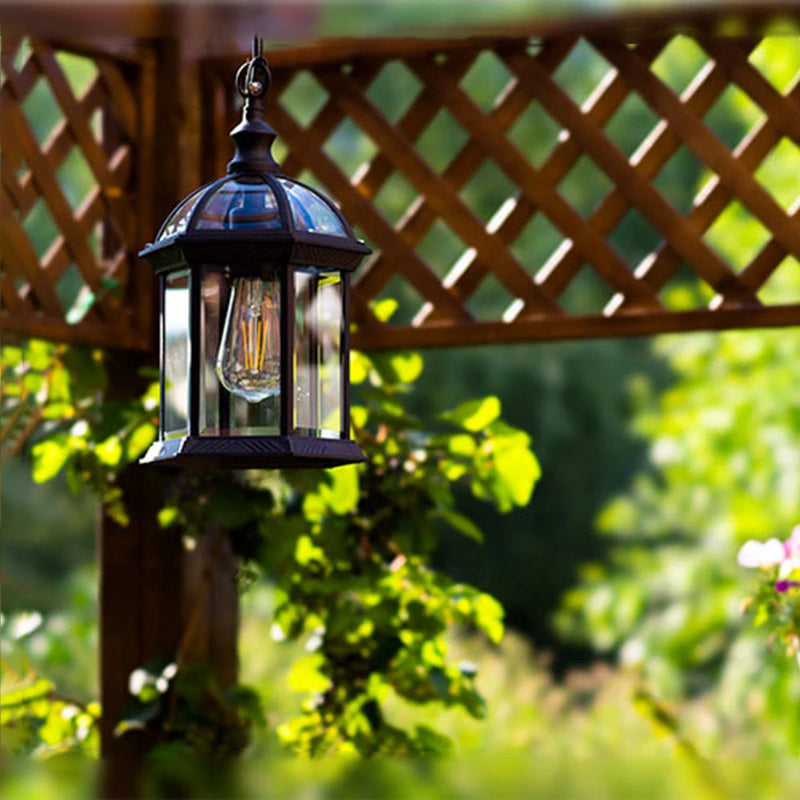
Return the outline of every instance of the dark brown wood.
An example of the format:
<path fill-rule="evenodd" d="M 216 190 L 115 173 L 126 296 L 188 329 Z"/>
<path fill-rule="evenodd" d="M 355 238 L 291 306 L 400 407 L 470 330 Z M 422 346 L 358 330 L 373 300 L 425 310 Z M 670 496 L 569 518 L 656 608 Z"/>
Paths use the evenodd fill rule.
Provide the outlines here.
<path fill-rule="evenodd" d="M 378 211 L 351 186 L 347 178 L 329 157 L 320 149 L 321 144 L 305 130 L 278 104 L 272 108 L 274 122 L 289 132 L 304 160 L 335 194 L 348 218 L 358 222 L 367 232 L 372 242 L 395 251 L 395 257 L 402 260 L 398 265 L 410 282 L 422 295 L 436 306 L 446 310 L 452 319 L 469 320 L 472 316 L 440 283 L 428 267 L 414 251 L 395 236 L 392 227 Z"/>
<path fill-rule="evenodd" d="M 429 325 L 417 327 L 410 325 L 383 326 L 354 332 L 352 344 L 354 348 L 370 351 L 482 346 L 492 344 L 512 344 L 583 339 L 650 336 L 658 334 L 714 330 L 745 329 L 796 326 L 800 325 L 800 308 L 796 305 L 780 305 L 770 307 L 732 308 L 725 306 L 719 308 L 680 312 L 663 311 L 626 314 L 578 316 L 544 319 L 529 318 L 516 320 L 512 323 L 496 322 L 476 322 L 458 329 L 459 342 L 453 343 L 453 328 L 447 325 Z"/>
<path fill-rule="evenodd" d="M 139 780 L 144 756 L 153 743 L 140 733 L 117 738 L 112 734 L 128 699 L 128 675 L 155 658 L 178 658 L 185 640 L 192 649 L 183 654 L 184 659 L 194 656 L 208 660 L 220 680 L 227 684 L 235 683 L 237 672 L 237 634 L 238 596 L 235 583 L 236 563 L 224 532 L 219 532 L 219 557 L 210 563 L 200 552 L 185 553 L 180 532 L 160 529 L 157 518 L 170 475 L 154 467 L 132 466 L 120 478 L 132 521 L 125 527 L 104 516 L 99 529 L 100 597 L 101 701 L 104 710 L 101 727 L 101 751 L 104 766 L 101 798 L 141 798 Z M 147 73 L 148 86 L 154 91 L 154 106 L 142 115 L 147 148 L 168 153 L 178 138 L 182 113 L 174 102 L 180 52 L 177 41 L 160 42 Z M 150 205 L 138 211 L 147 226 L 164 217 L 174 202 L 181 179 L 179 159 L 171 159 L 159 173 L 158 180 L 145 184 Z M 118 352 L 109 363 L 110 385 L 120 398 L 135 396 L 142 388 L 136 372 L 137 363 L 153 363 L 154 355 L 135 357 Z M 192 620 L 205 633 L 195 640 L 186 638 L 186 628 Z M 111 150 L 117 145 L 114 135 L 106 135 L 103 143 Z M 116 245 L 111 229 L 104 245 L 112 252 Z M 148 268 L 141 271 L 151 281 L 153 272 Z M 142 295 L 151 303 L 153 294 Z"/>
<path fill-rule="evenodd" d="M 100 561 L 100 688 L 103 713 L 101 720 L 101 741 L 103 764 L 103 783 L 100 796 L 111 798 L 137 798 L 141 796 L 140 778 L 141 760 L 149 745 L 148 740 L 139 732 L 116 738 L 114 730 L 129 703 L 128 678 L 131 672 L 153 660 L 172 654 L 181 635 L 181 617 L 175 610 L 181 608 L 182 560 L 182 543 L 179 533 L 159 530 L 156 514 L 162 503 L 163 479 L 155 472 L 139 467 L 132 467 L 119 480 L 132 518 L 129 525 L 123 526 L 104 516 L 99 529 L 98 553 Z M 123 355 L 123 369 L 130 369 L 130 359 Z"/>
<path fill-rule="evenodd" d="M 459 343 L 474 320 L 470 310 L 490 277 L 505 289 L 511 304 L 494 312 L 506 324 L 532 320 L 573 320 L 581 332 L 592 312 L 577 317 L 561 308 L 573 283 L 589 269 L 607 285 L 612 299 L 596 311 L 605 318 L 651 312 L 664 325 L 660 296 L 683 263 L 718 294 L 710 310 L 760 305 L 759 291 L 789 255 L 800 251 L 794 210 L 783 211 L 752 175 L 783 136 L 800 143 L 800 105 L 793 89 L 784 98 L 747 57 L 763 36 L 759 25 L 778 14 L 778 5 L 735 8 L 747 38 L 723 36 L 716 27 L 735 12 L 730 6 L 678 15 L 667 12 L 530 23 L 467 37 L 330 41 L 270 49 L 273 80 L 268 117 L 287 146 L 285 164 L 290 172 L 311 171 L 368 237 L 376 252 L 354 279 L 353 316 L 363 333 L 384 329 L 371 312 L 371 302 L 408 285 L 419 298 L 413 326 L 449 331 L 450 343 Z M 238 46 L 216 41 L 207 51 L 190 36 L 176 69 L 180 77 L 179 101 L 159 106 L 182 145 L 179 158 L 158 159 L 156 97 L 165 93 L 150 65 L 162 42 L 188 18 L 172 11 L 148 22 L 146 4 L 129 21 L 161 30 L 154 39 L 138 41 L 67 38 L 33 41 L 32 57 L 16 59 L 22 41 L 13 24 L 4 28 L 2 99 L 8 109 L 0 123 L 4 218 L 0 231 L 4 252 L 14 256 L 2 275 L 0 324 L 8 331 L 139 348 L 152 346 L 152 280 L 130 255 L 158 226 L 152 200 L 160 182 L 177 187 L 169 205 L 199 183 L 218 176 L 231 156 L 227 133 L 236 112 L 231 80 L 242 57 Z M 747 208 L 773 237 L 747 266 L 735 270 L 704 240 L 707 232 L 733 201 Z M 747 94 L 767 115 L 732 153 L 708 130 L 702 118 L 730 84 Z M 680 214 L 658 188 L 657 176 L 681 147 L 690 149 L 713 173 L 691 209 Z M 695 37 L 710 58 L 680 98 L 651 69 L 654 61 L 680 30 Z M 391 61 L 399 61 L 422 82 L 395 123 L 390 123 L 369 96 L 371 85 Z M 614 66 L 582 105 L 564 86 L 559 69 L 578 46 L 592 48 Z M 562 129 L 559 139 L 539 168 L 513 142 L 513 126 L 536 104 Z M 604 129 L 625 102 L 637 97 L 662 119 L 627 157 Z M 613 188 L 597 198 L 591 213 L 581 214 L 564 199 L 561 184 L 587 155 L 612 180 Z M 486 165 L 494 165 L 515 187 L 487 223 L 460 195 Z M 53 286 L 74 263 L 100 300 L 77 326 L 67 325 Z M 664 239 L 637 265 L 608 241 L 629 212 L 639 213 Z M 45 143 L 36 142 L 20 106 L 41 80 L 47 83 L 64 115 Z M 419 142 L 443 109 L 461 126 L 466 140 L 440 169 L 427 161 Z M 96 183 L 76 209 L 66 207 L 53 175 L 76 146 L 87 161 Z M 376 146 L 377 152 L 350 175 L 338 166 L 331 138 L 345 121 Z M 327 95 L 312 121 L 299 125 L 286 94 L 301 70 L 307 70 Z M 486 54 L 496 57 L 511 73 L 492 104 L 477 100 L 464 75 L 481 68 Z M 542 220 L 564 238 L 541 263 L 523 263 L 518 246 L 532 222 Z M 43 199 L 60 229 L 40 259 L 30 244 L 24 218 Z M 59 48 L 91 58 L 98 72 L 79 97 L 70 88 L 56 56 Z M 434 226 L 445 226 L 463 245 L 463 252 L 446 263 L 419 254 Z M 418 192 L 393 220 L 377 211 L 375 198 L 397 176 Z M 100 108 L 119 128 L 117 148 L 101 153 L 86 120 Z M 84 245 L 97 224 L 117 231 L 120 247 L 100 258 Z M 205 11 L 198 18 L 231 25 L 239 11 L 232 9 L 230 21 Z M 121 285 L 120 303 L 102 287 L 111 278 Z"/>
<path fill-rule="evenodd" d="M 596 163 L 604 169 L 618 188 L 654 228 L 667 238 L 703 279 L 724 296 L 730 295 L 735 299 L 745 299 L 757 304 L 758 300 L 738 280 L 733 272 L 711 248 L 695 234 L 675 210 L 636 169 L 632 168 L 623 155 L 595 124 L 586 118 L 575 103 L 532 59 L 512 53 L 505 61 L 530 88 L 548 110 L 575 138 Z M 627 58 L 619 52 L 623 49 L 630 57 L 626 61 L 637 57 L 625 47 L 619 49 L 606 43 L 602 52 L 607 56 L 610 48 L 620 59 Z M 635 63 L 642 66 L 641 72 L 652 75 L 637 58 Z M 626 71 L 626 78 L 630 83 L 630 75 Z"/>
<path fill-rule="evenodd" d="M 235 684 L 238 676 L 237 642 L 239 625 L 238 608 L 238 560 L 232 551 L 229 537 L 221 530 L 216 530 L 199 540 L 196 547 L 185 553 L 183 606 L 184 631 L 183 646 L 180 656 L 186 661 L 204 662 L 210 665 L 221 685 L 228 686 Z"/>

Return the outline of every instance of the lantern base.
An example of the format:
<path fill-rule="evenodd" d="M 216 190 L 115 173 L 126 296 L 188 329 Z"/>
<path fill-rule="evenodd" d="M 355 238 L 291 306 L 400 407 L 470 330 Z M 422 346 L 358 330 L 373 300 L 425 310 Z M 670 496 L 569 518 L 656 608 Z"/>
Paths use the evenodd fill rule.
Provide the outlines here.
<path fill-rule="evenodd" d="M 139 463 L 188 468 L 215 469 L 250 469 L 329 468 L 366 461 L 366 457 L 354 441 L 294 436 L 269 436 L 265 437 L 243 436 L 212 437 L 208 436 L 189 436 L 154 442 Z"/>

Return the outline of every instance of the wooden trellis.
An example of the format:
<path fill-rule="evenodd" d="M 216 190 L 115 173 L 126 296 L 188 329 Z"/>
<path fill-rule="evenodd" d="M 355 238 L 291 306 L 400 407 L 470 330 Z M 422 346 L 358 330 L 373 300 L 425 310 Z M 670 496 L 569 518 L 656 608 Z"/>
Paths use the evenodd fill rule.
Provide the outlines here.
<path fill-rule="evenodd" d="M 150 279 L 145 270 L 137 270 L 135 254 L 154 223 L 147 208 L 149 170 L 143 167 L 152 157 L 148 96 L 152 93 L 144 60 L 114 57 L 95 50 L 57 48 L 43 41 L 3 36 L 0 93 L 0 247 L 2 270 L 0 323 L 5 331 L 65 341 L 84 341 L 114 347 L 145 349 L 150 346 L 152 321 Z"/>
<path fill-rule="evenodd" d="M 731 327 L 796 324 L 800 318 L 796 297 L 785 299 L 763 291 L 778 268 L 797 269 L 800 244 L 796 202 L 783 205 L 755 173 L 781 142 L 800 143 L 800 89 L 795 81 L 782 93 L 749 60 L 760 39 L 700 38 L 694 44 L 706 59 L 680 95 L 652 67 L 679 37 L 649 38 L 634 46 L 610 39 L 586 39 L 573 35 L 533 41 L 528 37 L 470 42 L 404 45 L 404 53 L 358 47 L 325 60 L 324 53 L 277 53 L 273 56 L 275 87 L 268 117 L 289 148 L 283 163 L 289 174 L 307 170 L 336 197 L 349 217 L 358 222 L 376 252 L 355 283 L 356 343 L 365 348 L 419 347 Z M 706 240 L 706 234 L 733 204 L 738 204 L 769 233 L 745 266 L 737 268 Z M 731 149 L 703 119 L 732 86 L 764 113 Z M 685 149 L 709 172 L 691 206 L 681 213 L 655 182 L 661 170 Z M 383 70 L 400 66 L 417 79 L 395 124 L 369 93 Z M 608 189 L 593 199 L 587 214 L 569 203 L 559 188 L 585 157 L 606 177 Z M 509 191 L 489 218 L 478 217 L 464 189 L 488 164 L 505 177 Z M 538 165 L 517 145 L 513 128 L 533 107 L 555 133 L 550 150 Z M 605 127 L 633 99 L 651 110 L 653 122 L 637 132 L 639 141 L 627 154 Z M 420 142 L 444 113 L 464 132 L 445 164 L 437 168 L 426 160 Z M 636 261 L 613 246 L 614 230 L 632 214 L 659 238 L 651 251 Z M 351 173 L 340 168 L 332 143 L 342 124 L 355 125 L 356 136 L 371 140 L 374 153 Z M 569 59 L 606 64 L 594 90 L 581 105 L 559 78 L 569 71 Z M 409 318 L 397 324 L 380 322 L 371 314 L 370 302 L 387 294 L 401 295 L 407 286 L 417 302 Z M 325 95 L 317 113 L 303 126 L 290 104 L 297 75 L 310 76 Z M 462 250 L 449 264 L 421 256 L 420 245 L 436 226 L 443 226 Z M 597 307 L 574 312 L 564 300 L 573 281 L 586 278 L 587 269 L 602 287 Z M 206 89 L 216 93 L 216 107 L 225 107 L 233 60 L 205 63 Z M 409 203 L 392 216 L 380 210 L 380 192 L 398 175 L 414 191 Z M 541 260 L 530 260 L 541 248 L 516 245 L 534 230 L 537 216 L 543 218 L 545 235 L 555 231 L 559 238 Z M 234 116 L 231 108 L 225 122 L 207 128 L 214 171 L 221 169 L 229 148 L 221 134 Z M 687 285 L 687 267 L 704 290 L 694 291 L 695 307 L 678 309 L 671 297 L 675 278 Z M 494 318 L 477 318 L 470 302 L 488 278 L 495 294 Z M 491 67 L 504 74 L 492 101 L 476 97 L 482 67 L 491 81 Z"/>
<path fill-rule="evenodd" d="M 698 329 L 787 325 L 800 323 L 800 305 L 779 276 L 798 268 L 800 245 L 796 197 L 779 196 L 761 174 L 778 148 L 800 162 L 800 89 L 796 80 L 777 82 L 758 53 L 768 39 L 671 32 L 662 36 L 572 27 L 525 35 L 440 41 L 385 40 L 278 49 L 270 53 L 274 81 L 267 115 L 281 138 L 284 171 L 322 183 L 376 251 L 354 284 L 355 345 L 369 349 L 635 334 Z M 153 235 L 157 222 L 150 211 L 154 177 L 154 96 L 147 46 L 124 58 L 82 49 L 88 75 L 83 86 L 71 85 L 62 62 L 70 47 L 4 38 L 2 57 L 2 310 L 1 327 L 22 334 L 132 348 L 148 348 L 152 326 L 150 277 L 132 254 Z M 231 152 L 227 133 L 234 121 L 232 78 L 242 54 L 196 61 L 191 81 L 196 112 L 187 114 L 182 147 L 194 141 L 205 180 L 220 175 Z M 745 257 L 720 248 L 714 228 L 734 210 L 763 234 Z M 666 179 L 680 158 L 693 161 L 698 187 L 692 202 L 683 202 Z M 732 93 L 752 109 L 751 124 L 732 140 L 719 113 Z M 662 67 L 677 52 L 691 52 L 692 73 L 677 86 Z M 35 92 L 48 93 L 58 118 L 49 131 L 37 130 Z M 637 225 L 646 251 L 628 253 L 619 247 L 620 232 Z M 395 297 L 401 308 L 388 322 L 375 317 L 372 301 Z M 66 167 L 79 162 L 87 179 L 77 198 Z M 597 194 L 588 198 L 579 191 L 584 178 Z M 648 30 L 672 30 L 654 20 Z"/>

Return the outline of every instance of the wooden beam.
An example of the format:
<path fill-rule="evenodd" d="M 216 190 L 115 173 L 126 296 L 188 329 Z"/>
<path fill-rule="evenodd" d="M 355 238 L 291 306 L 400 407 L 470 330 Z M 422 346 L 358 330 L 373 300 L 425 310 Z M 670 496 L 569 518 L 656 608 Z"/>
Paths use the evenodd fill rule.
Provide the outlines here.
<path fill-rule="evenodd" d="M 419 327 L 408 325 L 383 326 L 356 330 L 352 336 L 353 350 L 374 351 L 408 349 L 427 349 L 583 339 L 650 336 L 657 334 L 701 331 L 796 326 L 800 325 L 800 305 L 784 305 L 768 307 L 761 306 L 732 308 L 702 309 L 683 312 L 653 312 L 618 314 L 612 316 L 594 315 L 541 319 L 529 318 L 516 320 L 512 323 L 496 322 L 476 322 L 465 325 L 427 325 Z"/>

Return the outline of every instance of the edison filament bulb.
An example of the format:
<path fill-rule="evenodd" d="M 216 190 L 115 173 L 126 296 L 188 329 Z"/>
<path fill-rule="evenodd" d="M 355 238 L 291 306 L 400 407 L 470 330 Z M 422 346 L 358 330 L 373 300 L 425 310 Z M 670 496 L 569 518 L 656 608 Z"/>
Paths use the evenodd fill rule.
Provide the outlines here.
<path fill-rule="evenodd" d="M 280 287 L 278 281 L 252 277 L 243 277 L 234 280 L 216 363 L 217 376 L 224 387 L 231 393 L 251 403 L 256 403 L 280 393 Z"/>

